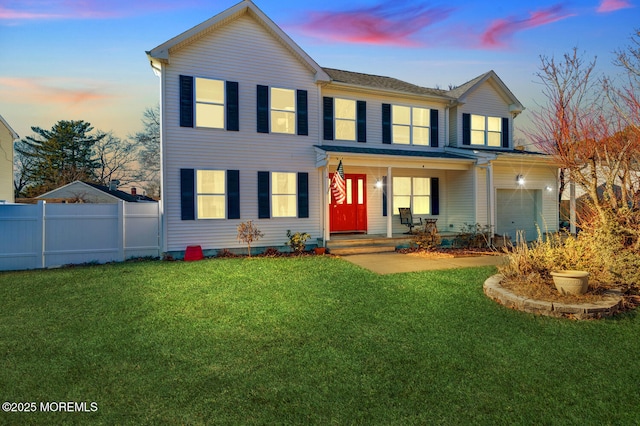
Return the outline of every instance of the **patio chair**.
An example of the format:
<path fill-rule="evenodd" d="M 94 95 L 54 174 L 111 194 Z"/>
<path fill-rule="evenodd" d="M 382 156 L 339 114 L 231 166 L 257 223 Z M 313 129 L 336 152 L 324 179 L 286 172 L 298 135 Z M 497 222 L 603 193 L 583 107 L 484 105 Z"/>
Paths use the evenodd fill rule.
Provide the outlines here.
<path fill-rule="evenodd" d="M 413 227 L 420 225 L 422 225 L 422 218 L 418 217 L 416 222 L 413 217 L 412 213 L 410 208 L 399 208 L 400 218 L 401 223 L 409 227 L 409 231 L 404 234 L 413 234 Z"/>

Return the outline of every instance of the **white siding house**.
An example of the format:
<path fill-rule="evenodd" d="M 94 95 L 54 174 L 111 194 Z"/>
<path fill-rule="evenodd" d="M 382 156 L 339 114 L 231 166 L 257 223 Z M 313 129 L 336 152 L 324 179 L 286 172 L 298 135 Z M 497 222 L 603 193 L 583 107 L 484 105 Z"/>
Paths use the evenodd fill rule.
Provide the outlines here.
<path fill-rule="evenodd" d="M 359 233 L 389 237 L 406 231 L 397 214 L 398 207 L 411 207 L 415 216 L 436 219 L 442 231 L 457 231 L 465 224 L 490 225 L 499 232 L 510 233 L 527 220 L 529 209 L 534 221 L 552 230 L 557 227 L 557 204 L 552 193 L 535 192 L 557 187 L 555 171 L 545 156 L 513 150 L 513 120 L 524 108 L 493 70 L 450 91 L 421 87 L 392 78 L 321 67 L 251 1 L 246 0 L 147 52 L 155 73 L 159 76 L 161 93 L 163 251 L 179 255 L 190 245 L 200 245 L 206 250 L 242 248 L 236 237 L 237 224 L 252 219 L 264 234 L 259 246 L 281 246 L 287 241 L 286 230 L 308 232 L 315 239 L 327 241 L 339 233 Z M 502 190 L 520 190 L 519 195 L 531 193 L 535 201 L 515 213 L 518 217 L 513 222 L 509 212 L 496 204 L 507 196 Z M 338 203 L 331 194 L 330 179 L 341 163 L 346 183 L 345 203 Z M 526 174 L 526 183 L 515 188 L 517 174 Z"/>
<path fill-rule="evenodd" d="M 14 149 L 14 141 L 19 138 L 18 134 L 12 129 L 2 116 L 0 116 L 0 202 L 14 203 L 13 169 Z"/>

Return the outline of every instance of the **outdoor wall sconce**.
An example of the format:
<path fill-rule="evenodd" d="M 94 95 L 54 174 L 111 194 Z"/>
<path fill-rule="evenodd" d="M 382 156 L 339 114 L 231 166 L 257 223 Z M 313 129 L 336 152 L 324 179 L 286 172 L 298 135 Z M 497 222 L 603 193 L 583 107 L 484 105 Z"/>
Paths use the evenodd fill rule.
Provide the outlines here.
<path fill-rule="evenodd" d="M 516 177 L 516 181 L 519 186 L 524 186 L 525 182 L 523 175 L 519 174 Z"/>
<path fill-rule="evenodd" d="M 383 185 L 383 182 L 381 180 L 377 180 L 375 184 L 375 188 L 378 189 L 382 189 Z"/>
<path fill-rule="evenodd" d="M 545 188 L 547 192 L 552 192 L 553 190 L 554 189 L 550 186 L 548 184 Z"/>

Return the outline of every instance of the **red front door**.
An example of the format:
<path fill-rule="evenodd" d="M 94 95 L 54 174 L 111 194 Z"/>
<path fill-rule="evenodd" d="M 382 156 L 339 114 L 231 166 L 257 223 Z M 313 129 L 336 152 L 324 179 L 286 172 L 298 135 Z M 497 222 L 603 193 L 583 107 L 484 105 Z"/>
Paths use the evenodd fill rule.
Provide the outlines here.
<path fill-rule="evenodd" d="M 366 174 L 345 174 L 346 192 L 346 198 L 344 204 L 337 204 L 331 194 L 330 215 L 330 232 L 367 232 L 366 183 Z M 330 178 L 334 177 L 331 174 Z"/>

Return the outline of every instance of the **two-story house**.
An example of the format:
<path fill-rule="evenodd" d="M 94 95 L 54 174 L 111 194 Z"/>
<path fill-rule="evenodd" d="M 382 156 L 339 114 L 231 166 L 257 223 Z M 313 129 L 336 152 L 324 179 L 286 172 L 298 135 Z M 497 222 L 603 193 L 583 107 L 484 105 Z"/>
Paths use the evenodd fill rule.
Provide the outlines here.
<path fill-rule="evenodd" d="M 5 120 L 1 115 L 0 118 L 0 203 L 4 202 L 11 203 L 15 202 L 14 195 L 13 172 L 14 150 L 14 143 L 19 137 L 18 135 Z"/>
<path fill-rule="evenodd" d="M 557 170 L 544 155 L 513 149 L 513 120 L 525 108 L 492 70 L 452 90 L 429 89 L 388 77 L 322 68 L 250 0 L 246 0 L 147 52 L 153 70 L 160 79 L 163 237 L 163 251 L 179 255 L 189 245 L 199 244 L 206 250 L 243 247 L 237 240 L 236 225 L 251 219 L 264 234 L 259 246 L 283 246 L 287 230 L 306 232 L 326 242 L 339 233 L 360 233 L 390 238 L 407 230 L 399 221 L 398 208 L 410 207 L 415 217 L 436 219 L 440 231 L 457 231 L 467 224 L 489 225 L 499 234 L 511 234 L 523 229 L 530 240 L 536 237 L 536 224 L 546 230 L 557 230 Z M 341 163 L 346 184 L 344 201 L 338 204 L 330 191 L 331 177 Z"/>

